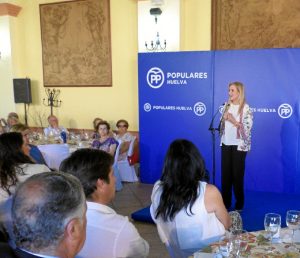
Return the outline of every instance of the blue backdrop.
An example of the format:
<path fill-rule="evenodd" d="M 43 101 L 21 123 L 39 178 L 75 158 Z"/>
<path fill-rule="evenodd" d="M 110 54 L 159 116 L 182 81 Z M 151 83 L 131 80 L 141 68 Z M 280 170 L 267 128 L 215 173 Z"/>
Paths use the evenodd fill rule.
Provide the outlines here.
<path fill-rule="evenodd" d="M 295 193 L 300 193 L 299 115 L 300 77 L 299 71 L 300 63 L 300 49 L 274 49 L 272 50 L 247 50 L 225 51 L 188 52 L 145 54 L 139 54 L 139 97 L 141 172 L 141 181 L 145 183 L 153 183 L 160 177 L 165 153 L 171 141 L 177 138 L 185 138 L 195 142 L 205 159 L 208 169 L 212 171 L 212 141 L 208 128 L 213 115 L 228 98 L 228 83 L 234 81 L 240 81 L 245 84 L 247 101 L 254 112 L 254 121 L 252 143 L 252 150 L 247 154 L 245 185 L 247 190 Z M 220 186 L 220 165 L 219 136 L 216 140 L 216 184 Z M 214 121 L 216 127 L 220 117 L 219 113 Z"/>

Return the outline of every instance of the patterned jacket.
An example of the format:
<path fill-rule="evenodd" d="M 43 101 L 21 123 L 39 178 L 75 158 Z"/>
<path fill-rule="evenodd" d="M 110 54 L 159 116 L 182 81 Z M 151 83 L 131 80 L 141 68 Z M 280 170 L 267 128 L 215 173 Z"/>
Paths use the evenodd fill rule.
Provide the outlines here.
<path fill-rule="evenodd" d="M 239 122 L 241 125 L 237 130 L 237 139 L 241 139 L 241 140 L 237 147 L 237 150 L 242 151 L 249 151 L 251 148 L 251 131 L 253 123 L 253 114 L 248 104 L 244 104 L 243 111 L 240 113 Z M 221 137 L 224 133 L 225 123 L 224 119 L 221 124 L 221 129 L 220 131 Z"/>

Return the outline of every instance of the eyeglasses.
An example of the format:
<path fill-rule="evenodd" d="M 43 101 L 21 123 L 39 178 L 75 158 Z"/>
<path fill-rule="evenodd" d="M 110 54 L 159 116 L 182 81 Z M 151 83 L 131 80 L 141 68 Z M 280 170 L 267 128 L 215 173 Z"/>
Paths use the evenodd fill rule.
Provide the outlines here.
<path fill-rule="evenodd" d="M 122 124 L 124 125 L 119 125 L 116 127 L 121 128 L 122 128 L 126 127 L 127 129 L 127 125 Z"/>

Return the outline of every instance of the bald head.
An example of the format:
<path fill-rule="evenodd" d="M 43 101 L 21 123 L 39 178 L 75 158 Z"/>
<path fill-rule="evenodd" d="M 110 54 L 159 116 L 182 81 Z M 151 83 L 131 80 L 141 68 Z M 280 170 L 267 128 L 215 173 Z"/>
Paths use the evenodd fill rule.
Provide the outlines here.
<path fill-rule="evenodd" d="M 86 207 L 84 194 L 80 182 L 74 177 L 70 175 L 58 172 L 45 172 L 31 177 L 19 186 L 13 198 L 12 211 L 12 215 L 14 231 L 17 246 L 26 250 L 34 253 L 52 255 L 56 254 L 60 244 L 64 241 L 66 225 L 73 219 L 85 220 L 85 211 Z M 78 241 L 79 246 L 75 248 L 80 249 L 85 240 Z M 85 238 L 85 231 L 81 233 Z"/>

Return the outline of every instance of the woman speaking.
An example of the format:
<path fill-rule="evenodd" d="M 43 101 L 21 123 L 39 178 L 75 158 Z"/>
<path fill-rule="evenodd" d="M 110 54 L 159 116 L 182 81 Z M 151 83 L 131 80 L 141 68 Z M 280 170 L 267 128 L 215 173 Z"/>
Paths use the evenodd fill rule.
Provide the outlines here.
<path fill-rule="evenodd" d="M 234 209 L 239 211 L 243 209 L 244 205 L 244 181 L 245 161 L 247 152 L 250 150 L 251 144 L 251 130 L 253 122 L 253 116 L 248 104 L 247 104 L 245 100 L 244 85 L 240 82 L 233 82 L 229 84 L 229 99 L 227 104 L 225 105 L 223 115 L 221 121 L 221 128 L 220 132 L 221 136 L 221 153 L 222 185 L 222 195 L 224 203 L 227 209 L 231 209 L 232 191 L 232 187 L 234 192 L 236 202 L 234 208 Z"/>

